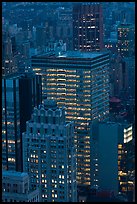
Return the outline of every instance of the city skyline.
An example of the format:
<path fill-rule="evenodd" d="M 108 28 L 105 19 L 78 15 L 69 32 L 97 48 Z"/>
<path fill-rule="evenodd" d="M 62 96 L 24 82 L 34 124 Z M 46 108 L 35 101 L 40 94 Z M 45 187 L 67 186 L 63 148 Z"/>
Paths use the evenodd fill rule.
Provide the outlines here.
<path fill-rule="evenodd" d="M 135 2 L 2 2 L 2 177 L 2 200 L 9 202 L 23 201 L 38 202 L 77 202 L 120 201 L 135 201 L 135 77 Z M 17 197 L 17 187 L 21 181 L 19 174 L 24 183 L 18 188 L 28 189 L 20 192 Z M 9 176 L 9 183 L 6 179 L 5 175 Z M 22 195 L 23 191 L 25 194 L 24 201 Z M 15 180 L 10 178 L 10 174 Z"/>

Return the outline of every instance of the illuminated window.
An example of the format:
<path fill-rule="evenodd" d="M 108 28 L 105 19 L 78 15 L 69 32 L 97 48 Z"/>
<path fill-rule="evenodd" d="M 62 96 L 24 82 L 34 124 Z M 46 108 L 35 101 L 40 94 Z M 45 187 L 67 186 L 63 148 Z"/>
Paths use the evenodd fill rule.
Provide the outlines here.
<path fill-rule="evenodd" d="M 8 161 L 13 162 L 15 162 L 15 158 L 8 158 Z"/>

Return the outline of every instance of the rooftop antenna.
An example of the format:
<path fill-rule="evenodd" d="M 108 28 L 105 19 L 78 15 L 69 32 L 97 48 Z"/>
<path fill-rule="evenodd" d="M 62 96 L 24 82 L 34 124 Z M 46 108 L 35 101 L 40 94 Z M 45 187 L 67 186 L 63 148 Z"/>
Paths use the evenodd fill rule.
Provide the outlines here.
<path fill-rule="evenodd" d="M 123 23 L 126 24 L 126 16 L 124 12 L 124 18 Z"/>

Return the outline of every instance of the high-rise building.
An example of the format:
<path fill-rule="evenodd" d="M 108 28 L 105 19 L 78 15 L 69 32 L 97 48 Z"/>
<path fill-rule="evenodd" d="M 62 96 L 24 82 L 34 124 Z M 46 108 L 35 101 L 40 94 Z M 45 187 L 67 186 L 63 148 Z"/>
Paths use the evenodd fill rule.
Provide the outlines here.
<path fill-rule="evenodd" d="M 121 98 L 122 99 L 126 100 L 130 97 L 134 98 L 135 96 L 135 56 L 120 58 L 122 57 L 114 55 L 111 57 L 110 64 L 110 82 L 111 88 L 110 95 L 112 96 L 116 96 Z"/>
<path fill-rule="evenodd" d="M 111 96 L 115 96 L 119 97 L 123 99 L 124 97 L 127 98 L 129 94 L 128 89 L 128 85 L 129 81 L 128 76 L 129 78 L 128 73 L 128 67 L 126 66 L 125 59 L 124 61 L 121 57 L 114 55 L 111 57 L 110 64 L 110 76 L 111 92 Z"/>
<path fill-rule="evenodd" d="M 38 26 L 40 27 L 36 27 L 36 42 L 37 46 L 41 46 L 39 47 L 44 46 L 46 45 L 46 37 L 47 33 L 46 35 L 46 29 L 42 26 Z"/>
<path fill-rule="evenodd" d="M 132 124 L 120 123 L 119 126 L 118 145 L 118 173 L 119 187 L 119 191 L 127 195 L 127 197 L 130 191 L 130 193 L 132 192 L 133 194 L 135 178 L 132 178 L 135 176 L 134 171 L 134 163 L 133 159 L 135 154 L 135 151 L 133 143 L 133 129 Z M 132 156 L 132 160 L 131 158 Z"/>
<path fill-rule="evenodd" d="M 110 192 L 113 191 L 116 195 L 118 192 L 118 143 L 117 128 L 117 124 L 113 123 L 104 123 L 92 122 L 91 127 L 91 168 L 92 186 L 96 188 L 99 188 L 100 191 L 106 191 Z"/>
<path fill-rule="evenodd" d="M 41 103 L 41 76 L 37 76 L 34 74 L 29 73 L 25 74 L 16 74 L 10 75 L 3 77 L 2 82 L 2 165 L 3 169 L 8 170 L 12 170 L 21 171 L 22 169 L 22 134 L 25 130 L 26 125 L 26 121 L 30 119 L 33 108 L 35 106 Z"/>
<path fill-rule="evenodd" d="M 103 46 L 103 22 L 102 7 L 100 3 L 82 3 L 74 5 L 73 10 L 73 50 L 90 51 L 97 51 L 102 50 Z"/>
<path fill-rule="evenodd" d="M 33 190 L 35 191 L 30 190 L 29 183 L 29 177 L 27 173 L 14 171 L 2 171 L 2 201 L 5 202 L 39 202 L 40 200 L 39 189 Z"/>
<path fill-rule="evenodd" d="M 75 121 L 75 141 L 77 145 L 77 153 L 78 171 L 77 180 L 79 184 L 90 185 L 90 143 L 89 122 L 95 119 L 104 120 L 108 120 L 109 106 L 109 75 L 108 71 L 109 65 L 109 52 L 102 53 L 104 52 L 85 52 L 81 53 L 80 51 L 71 51 L 55 56 L 53 53 L 49 56 L 41 55 L 32 57 L 32 67 L 34 72 L 38 75 L 42 75 L 42 88 L 43 98 L 52 99 L 56 100 L 59 107 L 66 106 L 66 117 L 67 121 Z"/>
<path fill-rule="evenodd" d="M 125 159 L 128 155 L 129 153 L 126 147 L 128 143 L 132 141 L 132 126 L 131 124 L 112 122 L 101 122 L 95 121 L 91 123 L 91 168 L 92 186 L 96 188 L 100 191 L 105 191 L 112 192 L 116 195 L 119 191 L 126 193 L 129 185 L 131 189 L 131 182 L 133 187 L 133 181 L 130 180 L 129 175 L 132 173 L 128 171 L 126 166 L 128 165 L 127 160 Z"/>
<path fill-rule="evenodd" d="M 58 108 L 56 102 L 52 100 L 44 100 L 44 104 L 40 105 L 38 108 L 34 108 L 31 120 L 27 121 L 26 126 L 26 132 L 23 133 L 23 170 L 29 174 L 30 178 L 30 182 L 31 188 L 36 189 L 36 187 L 39 187 L 41 196 L 43 202 L 76 202 L 77 200 L 76 170 L 76 151 L 74 143 L 74 122 L 65 122 L 65 108 Z"/>
<path fill-rule="evenodd" d="M 125 57 L 123 61 L 123 62 L 125 66 L 125 70 L 127 73 L 127 80 L 125 81 L 125 85 L 127 85 L 128 89 L 127 87 L 128 96 L 133 97 L 131 98 L 135 98 L 135 56 L 130 56 L 132 57 Z"/>
<path fill-rule="evenodd" d="M 18 55 L 18 65 L 19 69 L 18 69 L 20 73 L 23 72 L 28 72 L 26 71 L 30 70 L 30 42 L 28 41 L 23 41 L 21 45 L 18 45 L 18 52 L 19 50 Z"/>
<path fill-rule="evenodd" d="M 2 34 L 2 75 L 5 76 L 10 74 L 13 73 L 17 72 L 17 63 L 16 65 L 12 50 L 12 43 L 11 38 L 8 32 L 9 31 L 3 31 Z"/>
<path fill-rule="evenodd" d="M 123 23 L 118 26 L 118 51 L 122 57 L 129 57 L 134 55 L 135 49 L 135 29 L 133 25 L 131 24 Z"/>

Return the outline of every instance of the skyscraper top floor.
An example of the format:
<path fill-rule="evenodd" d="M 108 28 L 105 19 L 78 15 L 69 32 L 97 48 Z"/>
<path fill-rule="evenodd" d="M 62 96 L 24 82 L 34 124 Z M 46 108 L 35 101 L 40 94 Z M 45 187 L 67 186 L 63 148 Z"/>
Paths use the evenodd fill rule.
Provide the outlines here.
<path fill-rule="evenodd" d="M 59 52 L 55 54 L 53 51 L 52 53 L 50 52 L 49 54 L 45 53 L 38 55 L 32 56 L 32 60 L 34 58 L 42 58 L 40 57 L 45 58 L 49 57 L 52 58 L 62 58 L 60 57 L 65 58 L 78 58 L 91 59 L 89 60 L 96 58 L 97 58 L 103 55 L 108 55 L 109 53 L 109 51 L 93 52 L 89 52 L 73 51 L 68 51 L 64 52 Z"/>

